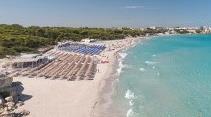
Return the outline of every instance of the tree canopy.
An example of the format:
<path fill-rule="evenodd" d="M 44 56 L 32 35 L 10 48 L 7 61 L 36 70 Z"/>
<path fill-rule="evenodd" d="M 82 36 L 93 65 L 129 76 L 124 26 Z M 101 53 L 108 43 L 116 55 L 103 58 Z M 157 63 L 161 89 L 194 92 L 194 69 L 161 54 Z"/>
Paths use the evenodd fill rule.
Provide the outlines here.
<path fill-rule="evenodd" d="M 55 45 L 57 42 L 65 40 L 80 41 L 85 38 L 91 38 L 101 40 L 107 40 L 122 39 L 128 36 L 136 37 L 137 36 L 146 35 L 144 34 L 149 33 L 151 34 L 163 32 L 163 30 L 155 30 L 151 29 L 143 30 L 134 29 L 126 28 L 119 29 L 115 28 L 86 28 L 88 27 L 81 28 L 59 27 L 43 27 L 35 26 L 25 27 L 18 24 L 6 25 L 8 24 L 0 24 L 0 57 L 5 57 L 5 55 L 16 55 L 22 52 L 35 52 L 38 48 L 43 47 L 50 45 Z"/>

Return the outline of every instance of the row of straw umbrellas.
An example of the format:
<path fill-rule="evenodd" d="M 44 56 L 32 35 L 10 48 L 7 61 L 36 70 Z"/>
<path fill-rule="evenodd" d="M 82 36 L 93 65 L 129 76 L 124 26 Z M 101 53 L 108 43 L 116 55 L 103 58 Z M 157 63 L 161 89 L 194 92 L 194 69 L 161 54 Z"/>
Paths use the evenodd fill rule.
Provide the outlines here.
<path fill-rule="evenodd" d="M 93 80 L 95 74 L 97 70 L 96 71 L 97 64 L 93 57 L 94 56 L 75 54 L 71 53 L 68 53 L 62 52 L 61 52 L 54 51 L 46 53 L 50 56 L 54 56 L 55 58 L 56 59 L 47 64 L 38 66 L 38 67 L 30 69 L 30 70 L 23 74 L 30 76 L 31 77 L 42 77 L 54 79 L 65 79 L 73 81 L 76 80 Z"/>

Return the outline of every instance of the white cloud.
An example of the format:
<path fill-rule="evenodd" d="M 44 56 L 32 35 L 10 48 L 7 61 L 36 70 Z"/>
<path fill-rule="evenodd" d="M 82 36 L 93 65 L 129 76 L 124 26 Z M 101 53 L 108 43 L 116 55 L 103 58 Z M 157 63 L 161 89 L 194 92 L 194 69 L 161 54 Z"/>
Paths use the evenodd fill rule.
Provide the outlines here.
<path fill-rule="evenodd" d="M 144 6 L 126 6 L 123 8 L 129 9 L 133 9 L 144 8 Z"/>

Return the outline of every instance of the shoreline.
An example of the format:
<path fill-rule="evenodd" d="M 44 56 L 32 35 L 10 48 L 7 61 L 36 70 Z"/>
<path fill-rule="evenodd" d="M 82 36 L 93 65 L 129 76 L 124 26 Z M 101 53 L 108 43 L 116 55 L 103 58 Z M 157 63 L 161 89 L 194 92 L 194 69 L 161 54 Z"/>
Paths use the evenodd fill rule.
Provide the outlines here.
<path fill-rule="evenodd" d="M 113 117 L 122 117 L 126 116 L 125 110 L 121 110 L 121 108 L 125 106 L 121 105 L 120 110 L 118 107 L 117 110 L 113 110 L 116 108 L 111 108 L 108 112 L 106 109 L 108 109 L 104 107 L 105 109 L 100 111 L 98 111 L 98 112 L 100 116 L 95 116 L 98 117 L 108 117 L 106 116 Z M 108 98 L 108 99 L 107 102 L 103 102 L 104 106 L 109 107 L 109 105 L 107 105 L 113 102 L 108 103 L 108 100 L 109 101 L 113 101 L 111 100 L 110 100 L 112 96 L 112 92 L 114 89 L 109 91 L 111 91 L 110 93 L 109 93 L 105 91 L 98 95 L 100 95 L 103 99 Z M 127 115 L 128 116 L 132 114 L 136 114 L 136 110 L 137 110 L 139 109 L 136 104 L 131 104 L 129 109 Z M 135 93 L 132 92 L 131 94 L 134 94 L 135 99 L 132 99 L 132 101 L 136 99 L 136 95 L 137 96 L 139 96 L 138 92 L 139 91 L 135 90 L 134 89 L 135 88 L 137 87 L 133 87 L 133 91 L 134 90 Z M 114 87 L 112 87 L 112 83 L 108 82 L 107 83 L 107 87 L 106 85 L 104 89 L 108 88 L 107 90 L 112 88 L 116 88 Z M 102 97 L 105 95 L 111 95 L 109 99 L 108 96 L 106 97 Z M 170 96 L 166 96 L 168 97 L 164 99 L 170 98 L 168 99 L 174 98 Z M 153 56 L 154 52 L 153 50 L 153 52 L 149 54 Z M 162 87 L 160 88 L 166 89 L 168 88 Z M 141 112 L 137 115 L 142 114 L 140 109 L 140 111 Z M 127 78 L 130 78 L 130 76 L 127 76 Z M 131 101 L 131 99 L 127 99 L 130 100 L 127 102 Z M 123 82 L 126 84 L 127 84 L 127 82 Z M 144 81 L 143 86 L 145 86 L 144 83 L 145 83 Z M 136 51 L 136 53 L 138 52 L 140 51 Z M 135 81 L 137 80 L 133 81 L 133 82 L 137 82 Z M 142 99 L 141 96 L 140 97 L 140 99 Z M 171 100 L 171 102 L 175 102 L 173 101 Z M 159 93 L 158 98 L 160 95 Z M 121 101 L 121 98 L 117 98 L 120 99 Z M 161 74 L 157 75 L 159 76 Z M 141 90 L 143 88 L 142 86 Z M 103 94 L 104 92 L 104 95 L 101 95 Z M 146 60 L 142 61 L 143 62 Z M 135 68 L 137 69 L 136 66 Z M 124 91 L 123 94 L 125 91 L 124 89 Z M 123 96 L 122 94 L 121 97 Z M 138 98 L 137 100 L 139 101 Z M 101 109 L 103 108 L 98 108 Z M 200 114 L 202 113 L 201 111 Z M 157 72 L 159 73 L 159 71 Z M 111 77 L 110 79 L 112 79 Z M 115 82 L 114 80 L 113 82 Z M 132 82 L 131 84 L 133 84 Z M 127 87 L 126 89 L 128 89 Z M 155 91 L 157 91 L 156 89 Z M 165 90 L 164 92 L 166 92 Z M 163 94 L 162 92 L 161 94 Z M 124 96 L 123 98 L 125 98 Z M 151 87 L 151 84 L 150 85 Z M 137 95 L 136 94 L 137 92 Z M 153 103 L 154 105 L 154 102 Z M 103 107 L 102 105 L 101 106 Z M 139 111 L 137 112 L 138 113 Z M 122 112 L 124 113 L 121 113 Z"/>
<path fill-rule="evenodd" d="M 115 108 L 111 108 L 112 102 L 113 100 L 111 99 L 113 95 L 114 91 L 116 87 L 116 83 L 118 83 L 119 79 L 119 75 L 117 69 L 118 71 L 119 65 L 119 63 L 122 61 L 119 59 L 123 59 L 125 58 L 121 58 L 120 54 L 123 53 L 129 49 L 134 47 L 138 44 L 142 43 L 143 41 L 150 40 L 150 39 L 162 36 L 176 36 L 172 34 L 167 34 L 169 35 L 163 35 L 149 36 L 133 38 L 134 39 L 135 39 L 133 44 L 129 46 L 125 47 L 122 48 L 115 52 L 115 53 L 113 56 L 114 59 L 112 65 L 112 70 L 109 75 L 105 78 L 104 79 L 102 82 L 104 82 L 104 86 L 102 87 L 101 92 L 98 93 L 98 99 L 94 109 L 94 113 L 92 117 L 110 117 L 117 116 L 124 117 L 126 113 L 122 112 L 122 110 L 119 110 Z"/>
<path fill-rule="evenodd" d="M 98 98 L 96 102 L 97 102 L 94 109 L 93 107 L 94 112 L 93 116 L 90 117 L 103 117 L 112 116 L 113 114 L 109 112 L 111 111 L 110 108 L 112 104 L 112 96 L 115 89 L 116 83 L 118 83 L 119 75 L 121 73 L 118 73 L 118 68 L 120 68 L 119 62 L 123 59 L 120 54 L 129 49 L 134 47 L 143 40 L 149 38 L 147 37 L 136 37 L 138 38 L 133 38 L 133 41 L 131 45 L 124 47 L 123 47 L 114 53 L 111 68 L 113 69 L 111 70 L 110 70 L 109 74 L 106 75 L 109 75 L 100 82 L 104 82 L 103 85 L 100 90 L 101 90 L 98 94 Z"/>
<path fill-rule="evenodd" d="M 25 104 L 19 109 L 25 109 L 30 111 L 29 117 L 38 117 L 42 116 L 49 117 L 56 117 L 60 116 L 67 117 L 103 117 L 99 114 L 106 112 L 106 109 L 104 112 L 103 106 L 109 107 L 111 101 L 107 101 L 110 97 L 114 89 L 112 86 L 113 85 L 113 81 L 117 78 L 115 74 L 116 74 L 116 69 L 118 66 L 119 53 L 133 46 L 138 43 L 137 41 L 147 38 L 145 37 L 138 37 L 136 38 L 128 38 L 121 40 L 104 41 L 103 43 L 110 46 L 107 51 L 102 53 L 102 59 L 106 57 L 109 61 L 109 63 L 99 63 L 96 67 L 100 70 L 96 74 L 93 81 L 76 81 L 70 82 L 63 80 L 54 80 L 38 78 L 18 77 L 14 78 L 14 82 L 21 82 L 24 88 L 22 94 L 31 96 L 31 98 L 25 101 Z M 113 51 L 112 47 L 116 48 Z M 106 103 L 104 106 L 104 102 Z"/>

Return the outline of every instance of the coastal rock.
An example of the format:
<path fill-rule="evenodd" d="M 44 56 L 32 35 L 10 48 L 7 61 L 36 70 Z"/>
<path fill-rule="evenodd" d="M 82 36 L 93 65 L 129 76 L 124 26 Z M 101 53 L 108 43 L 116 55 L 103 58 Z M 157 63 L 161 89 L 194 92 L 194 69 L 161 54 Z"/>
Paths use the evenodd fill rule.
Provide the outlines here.
<path fill-rule="evenodd" d="M 12 111 L 13 109 L 13 107 L 8 107 L 8 111 Z"/>
<path fill-rule="evenodd" d="M 4 99 L 8 102 L 13 102 L 13 97 L 11 96 L 7 97 Z"/>
<path fill-rule="evenodd" d="M 30 114 L 30 112 L 26 110 L 22 110 L 20 113 L 21 115 L 26 116 Z"/>
<path fill-rule="evenodd" d="M 6 105 L 8 108 L 8 110 L 11 110 L 15 108 L 15 103 L 13 102 L 7 102 Z"/>
<path fill-rule="evenodd" d="M 2 117 L 4 117 L 10 113 L 6 110 L 4 110 L 4 112 L 0 115 L 5 115 Z"/>
<path fill-rule="evenodd" d="M 0 114 L 4 112 L 4 108 L 3 105 L 0 105 Z"/>
<path fill-rule="evenodd" d="M 5 101 L 3 97 L 1 95 L 0 97 L 0 105 L 3 105 Z"/>
<path fill-rule="evenodd" d="M 2 99 L 0 99 L 0 105 L 3 105 L 4 104 L 4 100 Z"/>
<path fill-rule="evenodd" d="M 8 111 L 8 107 L 4 107 L 4 112 L 7 111 Z"/>
<path fill-rule="evenodd" d="M 17 102 L 18 100 L 17 92 L 14 88 L 11 92 L 11 96 L 9 97 L 11 97 L 13 102 Z"/>
<path fill-rule="evenodd" d="M 24 102 L 22 101 L 18 101 L 16 105 L 18 107 L 25 105 L 24 104 Z"/>

